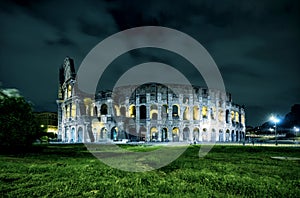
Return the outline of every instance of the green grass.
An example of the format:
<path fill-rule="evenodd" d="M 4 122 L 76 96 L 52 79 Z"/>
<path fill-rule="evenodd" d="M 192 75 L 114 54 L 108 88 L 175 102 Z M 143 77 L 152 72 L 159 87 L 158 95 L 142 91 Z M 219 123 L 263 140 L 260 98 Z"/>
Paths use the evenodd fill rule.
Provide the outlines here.
<path fill-rule="evenodd" d="M 198 157 L 199 146 L 190 146 L 182 156 L 167 166 L 154 171 L 139 173 L 126 172 L 108 167 L 87 151 L 84 145 L 46 145 L 38 147 L 37 151 L 27 154 L 12 154 L 0 155 L 0 197 L 300 197 L 300 161 L 276 160 L 269 158 L 274 156 L 300 157 L 300 147 L 271 147 L 215 146 L 210 153 L 203 158 Z M 157 149 L 159 147 L 129 146 L 122 146 L 131 151 L 145 151 Z"/>

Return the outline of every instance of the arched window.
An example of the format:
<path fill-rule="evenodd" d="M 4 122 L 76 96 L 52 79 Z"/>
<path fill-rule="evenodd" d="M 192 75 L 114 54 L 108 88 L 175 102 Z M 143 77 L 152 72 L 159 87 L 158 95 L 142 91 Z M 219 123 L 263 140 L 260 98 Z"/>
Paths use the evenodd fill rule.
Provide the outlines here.
<path fill-rule="evenodd" d="M 208 109 L 206 108 L 208 107 L 204 106 L 202 108 L 202 116 L 203 118 L 207 118 L 208 115 L 207 114 Z"/>
<path fill-rule="evenodd" d="M 73 103 L 71 105 L 71 117 L 75 118 L 77 116 L 76 113 L 76 105 L 77 104 Z"/>
<path fill-rule="evenodd" d="M 243 115 L 241 115 L 241 122 L 244 127 L 245 124 L 245 116 Z"/>
<path fill-rule="evenodd" d="M 156 127 L 152 127 L 150 130 L 150 138 L 152 141 L 156 141 L 158 138 L 158 131 Z"/>
<path fill-rule="evenodd" d="M 178 142 L 179 140 L 179 128 L 178 127 L 174 127 L 172 130 L 172 134 L 173 142 Z"/>
<path fill-rule="evenodd" d="M 223 142 L 224 141 L 223 134 L 223 130 L 221 128 L 219 131 L 219 142 Z"/>
<path fill-rule="evenodd" d="M 145 141 L 146 139 L 147 129 L 143 126 L 141 126 L 139 132 L 139 138 L 141 141 Z"/>
<path fill-rule="evenodd" d="M 225 141 L 227 142 L 230 141 L 230 132 L 228 128 L 226 131 L 225 139 L 226 137 Z"/>
<path fill-rule="evenodd" d="M 178 105 L 173 105 L 172 110 L 172 117 L 175 118 L 179 118 L 179 110 Z"/>
<path fill-rule="evenodd" d="M 162 118 L 167 118 L 168 116 L 168 105 L 164 104 L 163 106 L 162 104 L 161 111 L 161 118 L 164 119 Z"/>
<path fill-rule="evenodd" d="M 211 109 L 210 115 L 211 113 L 211 119 L 214 120 L 215 120 L 216 116 L 216 109 L 217 108 L 213 107 Z"/>
<path fill-rule="evenodd" d="M 226 123 L 229 123 L 229 110 L 226 110 L 226 115 L 225 120 L 226 118 Z"/>
<path fill-rule="evenodd" d="M 144 95 L 140 95 L 140 103 L 146 103 L 146 96 Z"/>
<path fill-rule="evenodd" d="M 97 107 L 96 105 L 94 108 L 94 115 L 97 116 L 98 116 L 98 112 Z"/>
<path fill-rule="evenodd" d="M 116 105 L 114 105 L 114 109 L 113 116 L 120 116 L 120 108 Z"/>
<path fill-rule="evenodd" d="M 214 129 L 212 129 L 211 134 L 211 141 L 214 142 L 216 141 L 216 130 Z"/>
<path fill-rule="evenodd" d="M 79 127 L 78 130 L 77 142 L 83 142 L 83 131 L 82 127 Z"/>
<path fill-rule="evenodd" d="M 203 142 L 208 141 L 208 137 L 207 130 L 206 128 L 203 128 L 202 135 L 202 141 L 205 141 Z"/>
<path fill-rule="evenodd" d="M 235 112 L 235 122 L 239 122 L 239 113 L 237 112 Z"/>
<path fill-rule="evenodd" d="M 185 96 L 183 99 L 183 104 L 188 104 L 189 102 L 189 97 Z"/>
<path fill-rule="evenodd" d="M 219 113 L 218 118 L 219 122 L 223 122 L 224 114 L 223 110 L 219 110 Z"/>
<path fill-rule="evenodd" d="M 129 117 L 134 118 L 136 117 L 136 107 L 134 105 L 130 105 L 129 110 Z"/>
<path fill-rule="evenodd" d="M 234 130 L 232 130 L 231 137 L 231 141 L 234 142 L 235 134 L 234 135 Z"/>
<path fill-rule="evenodd" d="M 158 110 L 157 105 L 154 105 L 154 104 L 150 106 L 150 118 L 153 120 L 157 120 L 158 118 Z"/>
<path fill-rule="evenodd" d="M 185 109 L 183 115 L 183 120 L 189 120 L 189 116 L 190 118 L 189 113 L 189 107 L 185 107 Z"/>
<path fill-rule="evenodd" d="M 118 136 L 118 129 L 116 126 L 112 128 L 111 131 L 111 139 L 115 141 L 117 140 Z"/>
<path fill-rule="evenodd" d="M 107 115 L 108 111 L 107 109 L 107 105 L 106 104 L 102 104 L 101 106 L 100 113 L 101 111 L 101 115 Z"/>
<path fill-rule="evenodd" d="M 100 139 L 105 139 L 106 137 L 107 130 L 104 126 L 100 131 Z"/>
<path fill-rule="evenodd" d="M 68 98 L 72 97 L 72 86 L 70 85 L 68 85 L 68 89 L 67 94 L 68 92 Z"/>
<path fill-rule="evenodd" d="M 194 106 L 193 109 L 193 120 L 199 120 L 199 107 L 198 106 Z"/>
<path fill-rule="evenodd" d="M 152 121 L 153 120 L 157 120 L 158 118 L 158 117 L 157 113 L 152 113 L 151 116 Z"/>
<path fill-rule="evenodd" d="M 140 119 L 146 119 L 147 115 L 146 117 L 147 110 L 146 112 L 146 106 L 145 105 L 141 105 L 140 108 Z"/>
<path fill-rule="evenodd" d="M 235 116 L 235 115 L 234 111 L 231 111 L 231 120 L 233 123 Z"/>
<path fill-rule="evenodd" d="M 161 131 L 161 135 L 162 135 L 161 141 L 167 141 L 168 139 L 168 129 L 167 128 L 163 128 Z"/>
<path fill-rule="evenodd" d="M 193 140 L 195 141 L 199 141 L 199 128 L 197 127 L 193 129 Z"/>
<path fill-rule="evenodd" d="M 187 127 L 186 126 L 183 130 L 183 140 L 185 141 L 189 139 L 189 128 Z"/>

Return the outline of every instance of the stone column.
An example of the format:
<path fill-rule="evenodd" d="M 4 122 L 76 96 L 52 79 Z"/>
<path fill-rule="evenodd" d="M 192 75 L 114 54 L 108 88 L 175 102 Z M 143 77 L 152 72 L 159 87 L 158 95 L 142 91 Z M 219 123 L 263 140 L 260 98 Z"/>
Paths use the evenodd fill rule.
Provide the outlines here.
<path fill-rule="evenodd" d="M 202 142 L 202 136 L 203 130 L 200 126 L 199 128 L 199 141 Z"/>
<path fill-rule="evenodd" d="M 78 142 L 78 126 L 76 125 L 74 129 L 75 129 L 74 134 L 75 132 L 74 137 L 75 135 L 74 139 L 74 142 Z"/>
<path fill-rule="evenodd" d="M 220 141 L 220 137 L 219 130 L 217 128 L 215 131 L 216 137 L 215 141 L 218 142 Z"/>
<path fill-rule="evenodd" d="M 192 128 L 194 127 L 189 127 L 189 141 L 193 141 L 193 129 Z"/>
<path fill-rule="evenodd" d="M 136 127 L 136 134 L 139 140 L 141 140 L 140 127 L 139 123 L 136 122 L 135 129 Z"/>
<path fill-rule="evenodd" d="M 146 141 L 149 142 L 151 138 L 150 137 L 150 126 L 148 122 L 146 122 L 146 131 L 147 129 L 146 136 Z"/>
<path fill-rule="evenodd" d="M 183 128 L 181 127 L 179 127 L 179 140 L 180 142 L 183 141 Z"/>
<path fill-rule="evenodd" d="M 180 111 L 179 114 L 179 120 L 181 120 L 182 122 L 184 115 L 183 117 L 185 108 L 183 105 L 180 105 L 179 110 Z"/>
<path fill-rule="evenodd" d="M 162 108 L 160 103 L 157 103 L 157 108 L 158 112 L 157 115 L 158 113 L 157 118 L 159 120 L 163 119 L 161 117 L 161 108 Z"/>
<path fill-rule="evenodd" d="M 168 139 L 171 143 L 173 140 L 173 136 L 172 131 L 173 129 L 170 125 L 168 128 Z"/>
<path fill-rule="evenodd" d="M 161 130 L 161 126 L 157 126 L 158 134 L 158 139 L 156 140 L 161 141 L 162 141 L 161 135 L 162 136 Z"/>
<path fill-rule="evenodd" d="M 138 104 L 135 106 L 136 110 L 136 122 L 139 122 L 140 118 L 140 105 Z"/>
<path fill-rule="evenodd" d="M 172 120 L 172 105 L 168 107 L 168 120 Z"/>
<path fill-rule="evenodd" d="M 70 103 L 68 107 L 69 109 L 69 113 L 68 117 L 71 118 L 72 118 L 72 103 Z"/>

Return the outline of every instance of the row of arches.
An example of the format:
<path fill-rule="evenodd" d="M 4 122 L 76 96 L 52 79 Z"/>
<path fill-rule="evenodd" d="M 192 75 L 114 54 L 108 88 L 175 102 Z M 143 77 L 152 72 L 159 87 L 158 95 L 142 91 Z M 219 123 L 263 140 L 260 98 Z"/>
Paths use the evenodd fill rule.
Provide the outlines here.
<path fill-rule="evenodd" d="M 181 110 L 183 110 L 182 114 L 179 104 L 173 104 L 171 109 L 167 104 L 163 104 L 160 109 L 160 117 L 163 119 L 169 117 L 169 110 L 171 113 L 172 119 L 179 119 L 182 115 L 182 120 L 200 120 L 200 115 L 203 118 L 208 118 L 210 113 L 210 118 L 214 120 L 218 119 L 221 122 L 226 121 L 228 124 L 230 118 L 232 122 L 244 123 L 245 121 L 244 115 L 238 112 L 232 111 L 226 110 L 226 114 L 222 109 L 217 112 L 215 107 L 210 108 L 210 112 L 207 106 L 203 106 L 200 112 L 200 107 L 196 105 L 192 107 L 186 106 Z M 130 105 L 128 109 L 128 114 L 125 106 L 120 107 L 115 106 L 115 112 L 117 116 L 121 116 L 134 118 L 137 116 L 136 105 Z M 159 114 L 158 105 L 154 104 L 149 106 L 149 118 L 153 120 L 157 120 Z M 147 119 L 147 105 L 141 105 L 137 108 L 139 108 L 139 119 Z"/>
<path fill-rule="evenodd" d="M 94 114 L 95 116 L 106 115 L 108 114 L 108 108 L 107 104 L 102 104 L 100 107 L 99 112 L 97 106 L 94 107 Z"/>
<path fill-rule="evenodd" d="M 75 143 L 90 142 L 94 142 L 107 141 L 108 139 L 115 140 L 122 138 L 120 139 L 125 139 L 125 137 L 122 137 L 119 133 L 118 129 L 116 126 L 112 128 L 110 134 L 106 127 L 101 128 L 99 132 L 95 129 L 91 130 L 84 130 L 84 127 L 80 126 L 76 131 L 76 127 L 66 127 L 61 137 L 64 142 Z"/>
<path fill-rule="evenodd" d="M 88 140 L 90 142 L 98 142 L 110 140 L 116 141 L 126 139 L 137 141 L 160 141 L 164 142 L 169 141 L 177 142 L 182 141 L 212 142 L 218 141 L 219 142 L 236 142 L 243 141 L 245 137 L 245 133 L 241 131 L 227 130 L 224 133 L 221 129 L 217 132 L 214 128 L 209 131 L 204 127 L 201 131 L 197 126 L 191 131 L 189 127 L 186 127 L 182 129 L 178 127 L 169 128 L 165 127 L 159 128 L 155 127 L 151 127 L 149 133 L 147 133 L 147 128 L 143 126 L 140 127 L 138 133 L 135 128 L 129 128 L 127 132 L 117 129 L 119 128 L 115 126 L 108 130 L 105 126 L 98 131 L 94 130 L 89 133 L 84 133 L 83 127 L 78 127 L 78 130 L 74 127 L 66 128 L 62 138 L 66 142 L 84 142 Z"/>
<path fill-rule="evenodd" d="M 83 132 L 84 132 L 82 127 L 78 127 L 77 131 L 75 127 L 70 127 L 72 128 L 67 127 L 66 129 L 65 127 L 64 134 L 62 134 L 62 140 L 65 142 L 69 142 L 71 143 L 76 142 L 80 143 L 84 142 L 84 140 L 83 136 L 84 136 Z"/>
<path fill-rule="evenodd" d="M 113 127 L 111 131 L 110 138 L 115 141 L 122 139 L 129 139 L 137 141 L 163 141 L 161 142 L 170 141 L 176 142 L 183 141 L 192 141 L 207 142 L 212 141 L 212 142 L 216 141 L 223 142 L 235 142 L 242 141 L 244 137 L 244 133 L 240 131 L 234 131 L 230 132 L 227 130 L 225 134 L 221 129 L 218 134 L 214 128 L 210 132 L 204 127 L 201 132 L 197 126 L 192 131 L 187 127 L 183 128 L 181 131 L 179 127 L 172 127 L 170 133 L 168 127 L 162 127 L 160 132 L 157 127 L 151 127 L 148 135 L 147 130 L 145 126 L 141 126 L 138 133 L 135 128 L 129 128 L 127 132 L 119 131 L 117 127 Z M 103 139 L 102 133 L 103 129 L 101 129 L 100 139 L 99 140 Z"/>
<path fill-rule="evenodd" d="M 234 111 L 226 110 L 225 112 L 221 109 L 217 112 L 216 108 L 214 107 L 209 108 L 205 106 L 200 107 L 196 105 L 192 107 L 186 106 L 180 110 L 180 104 L 173 104 L 171 108 L 166 104 L 162 105 L 159 112 L 157 104 L 153 104 L 149 106 L 149 113 L 147 111 L 147 105 L 141 105 L 137 108 L 139 108 L 139 119 L 144 120 L 142 119 L 147 119 L 147 114 L 149 114 L 148 117 L 152 120 L 157 120 L 160 112 L 160 119 L 165 119 L 171 116 L 174 120 L 181 118 L 184 120 L 200 120 L 200 117 L 205 118 L 210 118 L 214 120 L 218 119 L 219 122 L 234 123 L 241 123 L 243 126 L 245 122 L 245 116 L 241 113 Z M 116 105 L 114 107 L 114 115 L 127 117 L 136 118 L 137 114 L 136 106 L 133 104 L 128 107 L 128 109 L 124 106 L 120 107 Z M 99 117 L 103 115 L 107 115 L 109 113 L 107 104 L 104 103 L 99 106 L 95 106 L 91 111 L 90 115 Z M 71 111 L 74 115 L 75 110 L 75 105 L 70 111 L 68 107 L 66 113 L 67 114 Z"/>

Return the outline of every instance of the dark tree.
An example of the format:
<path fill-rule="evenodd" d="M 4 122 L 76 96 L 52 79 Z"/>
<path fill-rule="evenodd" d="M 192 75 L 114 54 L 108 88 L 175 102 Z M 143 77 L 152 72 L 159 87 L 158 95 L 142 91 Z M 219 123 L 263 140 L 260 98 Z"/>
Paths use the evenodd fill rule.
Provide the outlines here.
<path fill-rule="evenodd" d="M 25 99 L 17 94 L 10 94 L 4 90 L 0 90 L 0 147 L 10 149 L 27 147 L 31 145 L 39 136 L 39 128 L 37 123 L 33 114 L 32 107 Z"/>
<path fill-rule="evenodd" d="M 300 126 L 300 104 L 294 104 L 291 108 L 291 112 L 287 113 L 283 121 L 282 125 L 287 128 L 293 128 L 295 126 Z"/>

